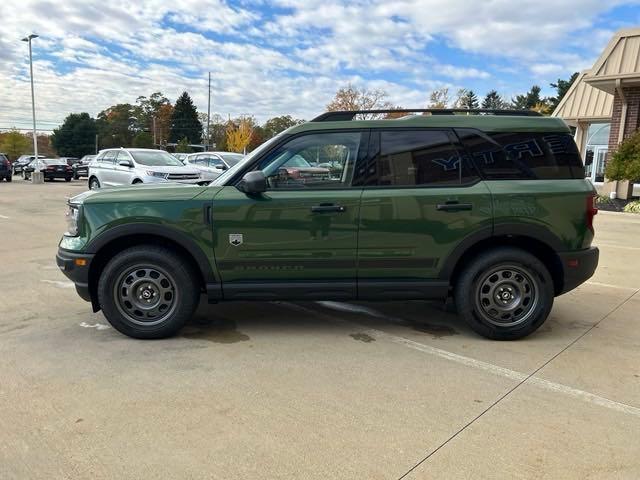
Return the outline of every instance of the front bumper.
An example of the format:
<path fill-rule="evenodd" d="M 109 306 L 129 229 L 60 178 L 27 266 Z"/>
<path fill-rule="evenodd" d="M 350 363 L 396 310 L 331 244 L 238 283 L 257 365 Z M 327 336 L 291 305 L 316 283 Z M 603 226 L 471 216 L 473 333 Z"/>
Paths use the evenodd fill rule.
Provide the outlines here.
<path fill-rule="evenodd" d="M 571 252 L 563 252 L 559 253 L 563 268 L 564 276 L 563 288 L 560 293 L 562 294 L 572 290 L 586 281 L 593 275 L 598 264 L 599 256 L 599 249 L 596 247 L 591 247 L 587 249 Z"/>
<path fill-rule="evenodd" d="M 59 248 L 56 257 L 56 262 L 62 273 L 74 283 L 77 292 L 80 297 L 86 301 L 92 302 L 89 286 L 89 272 L 91 263 L 94 257 L 94 254 L 79 253 Z"/>

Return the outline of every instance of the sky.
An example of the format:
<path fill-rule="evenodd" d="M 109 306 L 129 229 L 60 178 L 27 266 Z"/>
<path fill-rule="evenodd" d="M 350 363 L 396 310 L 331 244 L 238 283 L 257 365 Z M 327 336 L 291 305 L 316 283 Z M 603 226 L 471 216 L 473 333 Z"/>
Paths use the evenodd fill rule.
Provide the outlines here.
<path fill-rule="evenodd" d="M 544 95 L 554 95 L 549 83 L 591 66 L 616 30 L 640 25 L 640 1 L 608 0 L 274 0 L 61 0 L 2 0 L 0 10 L 0 128 L 29 128 L 31 124 L 28 48 L 21 38 L 32 32 L 40 36 L 33 41 L 37 126 L 44 131 L 57 127 L 69 113 L 86 112 L 93 116 L 116 103 L 134 103 L 137 97 L 161 90 L 172 102 L 186 89 L 201 112 L 207 109 L 207 72 L 212 72 L 212 111 L 225 116 L 253 115 L 260 123 L 273 116 L 288 114 L 307 120 L 322 112 L 339 87 L 351 84 L 359 88 L 386 90 L 392 103 L 407 108 L 425 108 L 432 90 L 447 87 L 453 92 L 460 88 L 473 89 L 480 97 L 493 88 L 508 99 L 536 84 L 542 86 Z"/>

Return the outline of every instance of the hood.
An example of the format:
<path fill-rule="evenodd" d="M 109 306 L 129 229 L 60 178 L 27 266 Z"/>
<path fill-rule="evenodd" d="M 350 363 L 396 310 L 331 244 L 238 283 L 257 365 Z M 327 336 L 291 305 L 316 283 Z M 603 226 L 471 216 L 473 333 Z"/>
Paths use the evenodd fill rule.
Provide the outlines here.
<path fill-rule="evenodd" d="M 134 186 L 121 186 L 87 191 L 75 196 L 70 199 L 70 203 L 81 204 L 92 204 L 118 202 L 154 202 L 182 200 L 190 200 L 212 187 L 195 185 L 174 183 L 152 183 L 150 184 L 138 184 Z"/>

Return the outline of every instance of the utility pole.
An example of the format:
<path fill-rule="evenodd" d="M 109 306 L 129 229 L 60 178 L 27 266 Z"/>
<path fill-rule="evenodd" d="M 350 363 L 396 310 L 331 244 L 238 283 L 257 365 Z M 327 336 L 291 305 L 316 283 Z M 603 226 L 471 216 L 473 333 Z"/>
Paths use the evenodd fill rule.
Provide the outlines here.
<path fill-rule="evenodd" d="M 95 137 L 95 154 L 98 154 L 98 134 L 96 134 Z"/>
<path fill-rule="evenodd" d="M 30 74 L 32 105 L 33 134 L 34 154 L 36 161 L 38 158 L 37 136 L 36 129 L 35 102 L 33 73 L 32 50 L 31 41 L 39 36 L 35 34 L 31 34 L 21 40 L 28 43 L 29 54 Z M 35 168 L 32 177 L 32 183 L 43 183 L 42 173 Z"/>
<path fill-rule="evenodd" d="M 211 99 L 211 72 L 208 72 L 208 102 L 207 119 L 206 136 L 206 140 L 205 151 L 209 151 L 210 139 L 210 121 Z"/>
<path fill-rule="evenodd" d="M 157 145 L 156 126 L 156 118 L 154 115 L 152 118 L 153 137 L 153 141 L 154 147 Z"/>

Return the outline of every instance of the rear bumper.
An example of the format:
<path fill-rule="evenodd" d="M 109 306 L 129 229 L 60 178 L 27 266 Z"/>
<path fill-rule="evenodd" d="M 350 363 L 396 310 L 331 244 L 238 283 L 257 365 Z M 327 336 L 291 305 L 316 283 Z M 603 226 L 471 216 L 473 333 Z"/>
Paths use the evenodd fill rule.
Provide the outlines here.
<path fill-rule="evenodd" d="M 74 252 L 60 248 L 59 247 L 56 257 L 56 262 L 62 273 L 74 283 L 77 292 L 80 297 L 86 301 L 92 301 L 89 286 L 89 271 L 91 263 L 95 254 L 90 254 Z M 78 265 L 76 261 L 80 259 L 85 259 L 86 265 Z"/>
<path fill-rule="evenodd" d="M 46 172 L 42 172 L 44 176 L 44 178 L 70 178 L 74 175 L 71 171 L 63 172 L 50 172 L 44 171 Z"/>
<path fill-rule="evenodd" d="M 593 275 L 598 264 L 599 256 L 599 249 L 596 247 L 591 247 L 582 251 L 566 252 L 559 253 L 563 268 L 564 276 L 563 288 L 560 294 L 562 294 L 572 290 L 586 281 Z"/>

